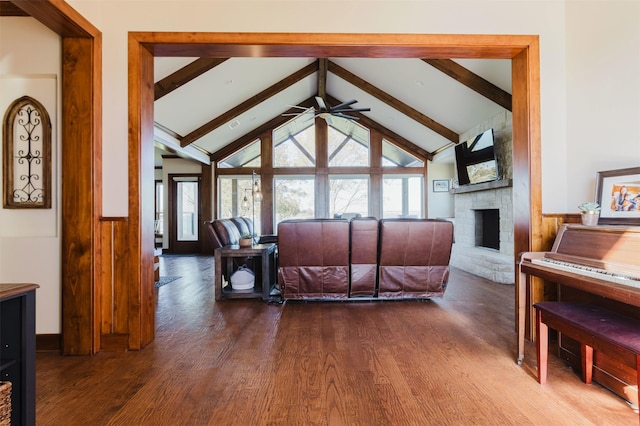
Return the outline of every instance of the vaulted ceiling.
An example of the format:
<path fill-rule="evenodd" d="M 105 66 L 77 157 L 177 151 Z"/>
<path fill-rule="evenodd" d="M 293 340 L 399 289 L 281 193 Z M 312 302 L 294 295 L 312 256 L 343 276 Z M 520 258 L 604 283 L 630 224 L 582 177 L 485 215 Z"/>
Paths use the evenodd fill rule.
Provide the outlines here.
<path fill-rule="evenodd" d="M 322 96 L 331 106 L 356 98 L 353 108 L 369 107 L 371 111 L 351 114 L 360 118 L 360 123 L 377 129 L 428 157 L 445 151 L 460 139 L 458 135 L 506 110 L 511 110 L 511 60 L 468 59 L 326 58 L 221 58 L 156 57 L 155 62 L 155 117 L 157 146 L 172 153 L 183 151 L 180 155 L 194 157 L 204 162 L 208 159 L 219 159 L 220 153 L 227 153 L 230 147 L 247 142 L 266 128 L 272 128 L 292 118 L 283 114 L 301 111 L 294 106 L 318 107 L 313 96 Z M 441 161 L 449 161 L 446 154 L 440 154 Z"/>
<path fill-rule="evenodd" d="M 290 119 L 284 113 L 301 111 L 293 106 L 317 107 L 313 96 L 321 96 L 331 105 L 356 98 L 355 108 L 368 107 L 370 112 L 356 113 L 360 123 L 373 128 L 430 158 L 437 154 L 436 161 L 452 161 L 449 148 L 459 141 L 459 135 L 505 110 L 511 110 L 511 61 L 500 59 L 460 59 L 452 58 L 430 59 L 374 58 L 270 58 L 252 57 L 230 58 L 155 57 L 155 108 L 156 165 L 161 164 L 163 153 L 176 154 L 205 163 L 220 158 L 221 153 L 228 153 L 231 147 L 242 144 L 268 128 L 272 128 Z M 7 1 L 0 1 L 0 16 L 28 16 L 23 11 Z"/>

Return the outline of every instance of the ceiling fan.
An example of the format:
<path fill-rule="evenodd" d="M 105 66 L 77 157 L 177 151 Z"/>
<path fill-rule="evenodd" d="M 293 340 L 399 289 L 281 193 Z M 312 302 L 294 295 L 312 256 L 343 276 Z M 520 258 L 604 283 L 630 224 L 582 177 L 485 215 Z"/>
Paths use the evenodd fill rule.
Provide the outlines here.
<path fill-rule="evenodd" d="M 323 98 L 317 95 L 315 98 L 318 105 L 318 110 L 314 109 L 314 114 L 313 118 L 319 117 L 324 119 L 331 124 L 332 117 L 338 117 L 351 120 L 359 120 L 359 117 L 347 114 L 348 113 L 370 111 L 370 108 L 351 108 L 350 106 L 358 102 L 357 100 L 353 99 L 344 102 L 332 107 L 327 105 Z M 296 114 L 282 114 L 285 115 L 297 115 L 304 114 L 307 112 L 303 112 Z M 294 106 L 294 108 L 298 108 L 308 110 L 308 108 Z"/>

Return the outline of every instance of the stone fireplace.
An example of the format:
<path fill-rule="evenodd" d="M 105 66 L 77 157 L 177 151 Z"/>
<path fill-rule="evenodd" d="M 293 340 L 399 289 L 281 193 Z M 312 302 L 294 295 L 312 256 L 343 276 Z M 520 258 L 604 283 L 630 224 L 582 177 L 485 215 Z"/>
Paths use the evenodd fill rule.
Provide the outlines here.
<path fill-rule="evenodd" d="M 513 207 L 511 181 L 507 180 L 484 184 L 474 185 L 470 188 L 457 188 L 455 195 L 455 241 L 452 252 L 451 265 L 471 273 L 497 282 L 513 284 L 514 278 Z"/>
<path fill-rule="evenodd" d="M 451 259 L 451 265 L 471 273 L 496 282 L 514 285 L 515 279 L 514 237 L 512 175 L 512 136 L 511 113 L 505 112 L 461 135 L 459 140 L 464 141 L 490 128 L 494 129 L 494 147 L 501 180 L 457 187 L 452 190 L 455 206 L 454 210 L 455 236 Z"/>

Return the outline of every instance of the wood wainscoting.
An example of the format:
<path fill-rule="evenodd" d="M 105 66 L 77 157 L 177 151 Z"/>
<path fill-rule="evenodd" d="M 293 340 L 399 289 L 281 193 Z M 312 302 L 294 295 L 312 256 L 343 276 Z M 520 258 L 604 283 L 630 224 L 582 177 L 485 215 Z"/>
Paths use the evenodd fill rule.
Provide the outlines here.
<path fill-rule="evenodd" d="M 102 240 L 101 244 L 102 266 L 99 295 L 99 302 L 98 306 L 100 318 L 100 350 L 127 350 L 129 337 L 129 313 L 130 299 L 128 287 L 129 280 L 126 275 L 128 268 L 128 251 L 127 238 L 129 230 L 129 224 L 126 217 L 103 217 L 100 224 L 102 228 Z"/>

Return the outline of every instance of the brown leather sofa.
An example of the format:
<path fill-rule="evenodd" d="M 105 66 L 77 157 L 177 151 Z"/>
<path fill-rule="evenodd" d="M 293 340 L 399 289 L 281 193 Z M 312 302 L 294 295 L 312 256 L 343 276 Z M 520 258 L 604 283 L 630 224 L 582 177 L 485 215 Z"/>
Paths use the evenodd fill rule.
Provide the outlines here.
<path fill-rule="evenodd" d="M 443 296 L 449 276 L 449 262 L 453 240 L 453 224 L 449 221 L 429 219 L 393 219 L 355 218 L 349 221 L 342 219 L 283 220 L 278 226 L 278 280 L 283 299 L 327 300 L 426 299 Z"/>
<path fill-rule="evenodd" d="M 241 235 L 246 234 L 253 235 L 253 223 L 252 219 L 245 217 L 235 217 L 231 218 L 219 219 L 203 222 L 211 243 L 212 251 L 219 247 L 223 247 L 231 245 L 239 245 L 239 240 Z M 260 244 L 269 243 L 277 243 L 277 237 L 272 235 L 263 235 L 256 238 L 256 243 Z"/>

